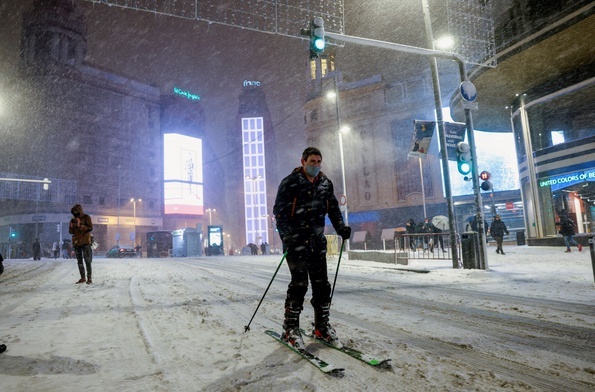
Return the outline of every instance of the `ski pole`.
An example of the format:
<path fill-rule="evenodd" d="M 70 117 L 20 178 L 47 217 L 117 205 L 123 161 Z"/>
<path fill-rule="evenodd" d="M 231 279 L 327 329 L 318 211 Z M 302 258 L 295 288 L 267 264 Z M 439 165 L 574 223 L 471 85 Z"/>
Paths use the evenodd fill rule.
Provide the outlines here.
<path fill-rule="evenodd" d="M 345 242 L 345 241 L 343 238 L 340 250 L 340 252 L 337 265 L 336 272 L 332 289 L 330 299 L 330 303 L 332 303 L 332 300 L 336 283 L 338 275 L 338 272 L 341 260 L 343 250 Z"/>
<path fill-rule="evenodd" d="M 249 322 L 244 328 L 244 332 L 246 332 L 250 330 L 250 325 L 256 314 L 268 291 L 276 276 L 287 254 L 287 252 L 285 252 L 267 288 L 266 289 Z"/>

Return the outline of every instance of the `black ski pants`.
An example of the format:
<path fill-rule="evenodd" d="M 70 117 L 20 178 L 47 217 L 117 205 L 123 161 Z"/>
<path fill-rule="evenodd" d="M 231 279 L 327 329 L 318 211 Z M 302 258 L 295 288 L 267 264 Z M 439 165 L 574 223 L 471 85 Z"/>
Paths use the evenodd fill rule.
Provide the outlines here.
<path fill-rule="evenodd" d="M 312 298 L 311 303 L 316 310 L 330 303 L 331 286 L 328 280 L 326 253 L 326 247 L 323 249 L 319 249 L 307 247 L 303 247 L 298 250 L 289 250 L 287 256 L 287 263 L 289 267 L 291 275 L 291 281 L 288 287 L 285 308 L 291 308 L 302 311 L 304 299 L 308 289 L 309 281 L 311 281 L 312 289 Z"/>

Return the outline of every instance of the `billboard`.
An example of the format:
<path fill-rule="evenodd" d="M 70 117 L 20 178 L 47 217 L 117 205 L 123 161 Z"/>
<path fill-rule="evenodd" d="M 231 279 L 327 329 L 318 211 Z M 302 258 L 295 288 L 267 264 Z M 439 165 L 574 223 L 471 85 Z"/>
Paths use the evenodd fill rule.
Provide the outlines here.
<path fill-rule="evenodd" d="M 204 215 L 202 159 L 202 139 L 173 133 L 164 134 L 164 214 Z"/>

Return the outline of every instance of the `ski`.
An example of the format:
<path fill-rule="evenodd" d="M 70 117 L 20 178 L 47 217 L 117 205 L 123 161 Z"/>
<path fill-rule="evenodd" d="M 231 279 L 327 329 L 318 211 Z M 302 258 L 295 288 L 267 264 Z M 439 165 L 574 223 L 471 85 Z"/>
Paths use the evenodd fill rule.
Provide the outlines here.
<path fill-rule="evenodd" d="M 265 331 L 265 333 L 273 338 L 283 345 L 299 355 L 313 365 L 318 369 L 324 373 L 334 376 L 341 377 L 344 375 L 344 368 L 338 368 L 333 365 L 328 363 L 311 353 L 306 350 L 301 350 L 297 349 L 283 340 L 280 335 L 276 332 L 269 330 Z"/>
<path fill-rule="evenodd" d="M 308 332 L 302 331 L 302 334 L 308 336 L 316 341 L 321 343 L 328 347 L 344 353 L 369 365 L 378 368 L 386 369 L 391 368 L 391 359 L 378 359 L 373 356 L 369 354 L 364 353 L 356 349 L 350 347 L 344 346 L 340 348 L 336 347 L 330 343 L 324 340 L 316 338 L 313 334 Z"/>

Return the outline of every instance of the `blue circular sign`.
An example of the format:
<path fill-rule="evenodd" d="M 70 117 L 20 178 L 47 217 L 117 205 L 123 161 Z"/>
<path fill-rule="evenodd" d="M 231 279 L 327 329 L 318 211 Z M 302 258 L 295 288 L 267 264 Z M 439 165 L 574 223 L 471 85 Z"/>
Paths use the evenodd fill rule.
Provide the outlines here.
<path fill-rule="evenodd" d="M 461 95 L 464 100 L 469 102 L 473 102 L 476 100 L 477 96 L 477 90 L 473 83 L 469 81 L 463 81 L 460 85 L 460 91 Z"/>

